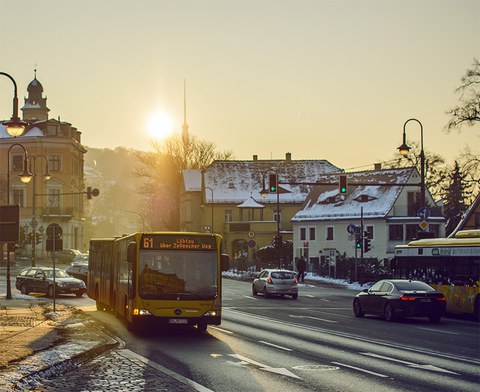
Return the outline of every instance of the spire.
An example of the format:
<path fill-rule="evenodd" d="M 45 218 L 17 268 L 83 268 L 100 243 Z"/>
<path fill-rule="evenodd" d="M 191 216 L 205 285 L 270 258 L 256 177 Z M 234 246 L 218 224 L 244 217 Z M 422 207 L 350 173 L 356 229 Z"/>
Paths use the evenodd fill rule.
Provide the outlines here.
<path fill-rule="evenodd" d="M 185 146 L 186 144 L 187 146 L 189 137 L 188 132 L 188 127 L 186 117 L 186 82 L 184 78 L 184 122 L 182 126 L 182 139 Z"/>

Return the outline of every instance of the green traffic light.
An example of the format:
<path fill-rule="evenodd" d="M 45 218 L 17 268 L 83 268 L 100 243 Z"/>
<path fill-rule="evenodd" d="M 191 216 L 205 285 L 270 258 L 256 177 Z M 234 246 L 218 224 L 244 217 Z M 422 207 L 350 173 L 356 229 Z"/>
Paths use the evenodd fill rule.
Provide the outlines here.
<path fill-rule="evenodd" d="M 276 191 L 276 187 L 272 186 L 271 185 L 270 190 L 271 192 L 275 192 Z"/>
<path fill-rule="evenodd" d="M 340 190 L 340 193 L 346 193 L 346 187 L 342 187 Z"/>

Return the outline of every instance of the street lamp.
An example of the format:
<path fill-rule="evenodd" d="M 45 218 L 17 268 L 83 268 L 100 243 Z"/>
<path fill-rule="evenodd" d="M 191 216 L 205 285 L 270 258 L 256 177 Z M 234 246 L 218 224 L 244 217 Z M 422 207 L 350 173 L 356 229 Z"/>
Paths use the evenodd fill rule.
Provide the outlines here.
<path fill-rule="evenodd" d="M 404 123 L 403 130 L 403 143 L 398 149 L 401 155 L 406 156 L 409 152 L 411 148 L 407 145 L 406 128 L 407 123 L 411 121 L 416 121 L 420 125 L 421 137 L 420 166 L 421 164 L 420 192 L 421 207 L 426 207 L 427 205 L 426 201 L 425 182 L 425 159 L 423 139 L 423 126 L 420 121 L 414 118 L 410 118 Z"/>
<path fill-rule="evenodd" d="M 43 176 L 46 181 L 51 180 L 51 175 L 48 168 L 48 159 L 45 155 L 41 154 L 36 155 L 30 155 L 27 159 L 31 161 L 31 165 L 33 177 L 32 203 L 32 218 L 31 222 L 32 232 L 32 237 L 31 241 L 32 249 L 32 267 L 35 267 L 36 261 L 36 229 L 37 225 L 36 216 L 36 179 L 37 175 L 36 170 L 36 158 L 43 158 L 45 161 L 45 172 Z"/>
<path fill-rule="evenodd" d="M 13 77 L 8 74 L 4 72 L 0 72 L 0 76 L 1 75 L 5 76 L 11 80 L 14 86 L 13 109 L 12 118 L 8 121 L 2 122 L 6 127 L 8 134 L 13 137 L 17 137 L 22 135 L 26 127 L 27 123 L 21 120 L 18 116 L 18 104 L 17 89 L 17 85 Z"/>
<path fill-rule="evenodd" d="M 215 232 L 214 231 L 214 221 L 213 198 L 213 189 L 209 187 L 205 186 L 204 189 L 206 189 L 210 190 L 211 194 L 211 233 Z M 205 202 L 206 200 L 206 195 L 205 197 Z"/>
<path fill-rule="evenodd" d="M 281 268 L 280 252 L 280 248 L 282 241 L 280 235 L 280 219 L 279 196 L 279 190 L 278 171 L 271 169 L 267 169 L 262 175 L 262 191 L 261 189 L 260 194 L 264 199 L 273 189 L 276 193 L 276 217 L 277 229 L 275 245 L 277 245 L 278 253 L 279 253 L 278 258 L 278 267 Z M 270 175 L 270 182 L 274 180 L 275 184 L 270 183 L 269 186 L 270 190 L 266 188 L 265 183 L 265 177 L 267 173 L 273 173 L 273 175 Z"/>
<path fill-rule="evenodd" d="M 28 159 L 27 161 L 28 154 L 26 148 L 22 145 L 18 143 L 14 143 L 9 147 L 7 155 L 7 205 L 10 205 L 10 153 L 13 148 L 18 146 L 22 148 L 24 153 L 24 161 L 23 172 L 19 176 L 22 182 L 23 183 L 27 183 L 32 179 L 32 174 L 28 170 Z M 11 287 L 10 276 L 10 249 L 7 243 L 7 264 L 6 277 L 7 281 L 6 292 L 6 299 L 12 299 Z"/>

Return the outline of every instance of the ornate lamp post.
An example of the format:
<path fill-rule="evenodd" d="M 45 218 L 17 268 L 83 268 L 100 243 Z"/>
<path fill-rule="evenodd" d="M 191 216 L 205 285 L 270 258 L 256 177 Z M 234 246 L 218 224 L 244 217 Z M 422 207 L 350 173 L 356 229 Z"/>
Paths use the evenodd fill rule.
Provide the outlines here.
<path fill-rule="evenodd" d="M 51 179 L 51 175 L 48 168 L 48 159 L 45 155 L 41 154 L 31 155 L 26 158 L 31 161 L 31 165 L 33 177 L 32 204 L 32 221 L 31 219 L 32 235 L 31 241 L 32 249 L 32 267 L 35 267 L 36 263 L 36 229 L 37 225 L 36 216 L 36 179 L 37 175 L 36 168 L 36 158 L 43 158 L 45 161 L 45 172 L 43 178 L 47 181 Z"/>
<path fill-rule="evenodd" d="M 410 118 L 404 123 L 403 130 L 403 143 L 398 149 L 401 155 L 406 156 L 409 152 L 411 148 L 407 145 L 406 128 L 407 123 L 411 121 L 415 121 L 420 125 L 421 139 L 420 164 L 421 168 L 420 191 L 421 207 L 426 207 L 427 205 L 426 201 L 425 180 L 425 156 L 424 152 L 423 131 L 423 127 L 422 123 L 418 120 L 414 118 Z"/>
<path fill-rule="evenodd" d="M 1 75 L 5 76 L 11 80 L 14 86 L 13 109 L 13 113 L 11 119 L 8 121 L 3 122 L 7 129 L 8 134 L 13 137 L 21 136 L 23 133 L 27 124 L 27 123 L 21 120 L 18 116 L 18 104 L 17 89 L 17 85 L 13 77 L 8 74 L 4 72 L 0 72 L 0 76 Z"/>
<path fill-rule="evenodd" d="M 209 187 L 204 187 L 204 189 L 206 189 L 210 190 L 211 194 L 211 233 L 215 232 L 214 231 L 214 212 L 213 207 L 214 209 L 213 200 L 213 189 Z M 206 200 L 206 195 L 205 198 Z"/>
<path fill-rule="evenodd" d="M 280 233 L 280 207 L 279 203 L 278 172 L 272 169 L 267 169 L 262 175 L 262 189 L 259 194 L 264 198 L 273 191 L 277 192 L 276 193 L 276 219 L 277 227 L 275 239 L 274 244 L 278 251 L 278 268 L 281 268 L 280 251 L 282 244 L 282 239 Z M 269 189 L 266 188 L 265 183 L 266 185 L 265 177 L 267 173 L 271 173 L 269 179 Z"/>

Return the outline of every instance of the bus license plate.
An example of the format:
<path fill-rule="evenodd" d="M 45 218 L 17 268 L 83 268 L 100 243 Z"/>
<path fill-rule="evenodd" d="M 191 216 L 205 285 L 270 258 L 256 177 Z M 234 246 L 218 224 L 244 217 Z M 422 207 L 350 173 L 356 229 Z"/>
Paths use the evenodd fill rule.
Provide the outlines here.
<path fill-rule="evenodd" d="M 188 324 L 188 320 L 186 319 L 169 319 L 169 323 L 172 324 Z"/>

